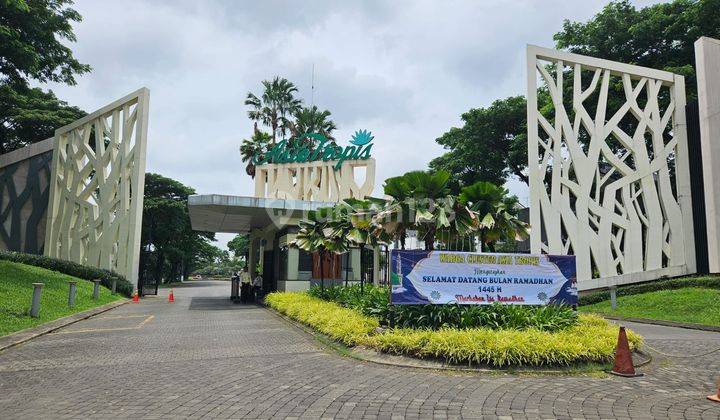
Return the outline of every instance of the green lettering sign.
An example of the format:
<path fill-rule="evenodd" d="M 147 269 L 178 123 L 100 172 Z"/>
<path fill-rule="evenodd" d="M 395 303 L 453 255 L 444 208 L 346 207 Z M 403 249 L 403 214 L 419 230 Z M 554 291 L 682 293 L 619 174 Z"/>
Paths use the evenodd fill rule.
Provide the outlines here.
<path fill-rule="evenodd" d="M 349 142 L 353 144 L 343 148 L 331 142 L 324 135 L 317 133 L 305 133 L 293 139 L 280 141 L 267 151 L 256 155 L 252 158 L 252 163 L 256 165 L 268 164 L 301 163 L 321 160 L 326 162 L 331 161 L 338 161 L 334 166 L 335 170 L 339 169 L 345 160 L 370 160 L 373 137 L 368 130 L 358 130 Z M 301 140 L 310 138 L 318 144 L 313 148 Z"/>

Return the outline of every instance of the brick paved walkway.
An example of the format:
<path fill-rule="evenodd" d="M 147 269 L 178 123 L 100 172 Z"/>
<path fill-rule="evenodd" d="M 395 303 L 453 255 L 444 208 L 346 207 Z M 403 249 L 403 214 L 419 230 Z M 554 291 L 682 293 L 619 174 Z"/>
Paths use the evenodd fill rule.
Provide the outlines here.
<path fill-rule="evenodd" d="M 147 418 L 204 417 L 255 418 L 282 417 L 481 418 L 507 417 L 520 418 L 720 418 L 720 405 L 704 400 L 711 391 L 720 367 L 719 354 L 688 360 L 657 360 L 645 370 L 647 377 L 634 379 L 560 376 L 526 376 L 495 374 L 463 374 L 381 366 L 326 353 L 313 339 L 262 308 L 233 305 L 226 300 L 230 285 L 220 282 L 197 282 L 193 286 L 175 289 L 177 302 L 170 306 L 163 297 L 146 299 L 136 305 L 130 304 L 0 353 L 0 418 L 142 417 Z M 667 352 L 692 355 L 720 345 L 720 334 L 651 326 L 639 326 L 650 344 Z"/>

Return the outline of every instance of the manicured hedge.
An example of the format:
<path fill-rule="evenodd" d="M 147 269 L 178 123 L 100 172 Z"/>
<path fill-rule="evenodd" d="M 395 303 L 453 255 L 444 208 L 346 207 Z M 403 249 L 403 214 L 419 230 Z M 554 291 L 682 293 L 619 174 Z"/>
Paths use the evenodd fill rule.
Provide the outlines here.
<path fill-rule="evenodd" d="M 438 358 L 454 364 L 485 365 L 498 367 L 515 366 L 566 366 L 590 362 L 605 363 L 613 360 L 619 329 L 598 316 L 580 315 L 577 326 L 555 332 L 541 331 L 534 328 L 524 330 L 506 329 L 495 330 L 487 328 L 430 330 L 400 329 L 369 337 L 368 345 L 384 352 L 408 355 L 421 358 Z M 641 344 L 641 337 L 629 330 L 628 337 L 632 348 Z"/>
<path fill-rule="evenodd" d="M 349 345 L 354 345 L 363 343 L 379 324 L 376 318 L 364 315 L 357 311 L 339 306 L 339 305 L 310 296 L 302 292 L 276 292 L 266 296 L 265 301 L 270 307 L 287 316 L 310 326 L 322 333 L 334 339 Z"/>
<path fill-rule="evenodd" d="M 720 289 L 720 277 L 716 276 L 688 277 L 651 281 L 633 285 L 619 286 L 617 290 L 617 296 L 623 296 L 632 295 L 661 290 L 677 289 L 687 287 L 699 287 L 715 289 Z M 588 305 L 608 300 L 610 299 L 610 292 L 606 290 L 604 291 L 595 292 L 579 297 L 579 305 Z"/>
<path fill-rule="evenodd" d="M 514 329 L 470 328 L 413 329 L 405 328 L 376 330 L 378 323 L 377 318 L 363 314 L 357 310 L 344 307 L 300 292 L 288 293 L 277 292 L 267 296 L 266 301 L 272 308 L 325 334 L 348 345 L 363 345 L 385 352 L 423 358 L 439 358 L 455 364 L 488 365 L 497 367 L 518 366 L 565 366 L 593 362 L 604 363 L 613 360 L 618 333 L 618 327 L 597 316 L 591 315 L 580 315 L 575 326 L 558 331 L 542 331 L 536 328 L 520 330 Z M 643 338 L 629 330 L 628 337 L 633 349 L 641 344 Z"/>
<path fill-rule="evenodd" d="M 128 297 L 132 296 L 133 290 L 133 285 L 123 276 L 108 270 L 90 267 L 64 260 L 52 258 L 46 256 L 6 251 L 0 250 L 0 260 L 10 261 L 43 268 L 55 271 L 78 278 L 91 281 L 97 279 L 101 279 L 101 284 L 107 288 L 111 288 L 113 279 L 116 279 L 116 288 L 117 292 Z"/>
<path fill-rule="evenodd" d="M 485 327 L 495 329 L 519 329 L 534 328 L 545 331 L 558 331 L 577 324 L 577 314 L 567 305 L 526 306 L 522 305 L 503 305 L 498 303 L 491 305 L 389 305 L 390 288 L 381 286 L 366 285 L 362 288 L 358 285 L 346 286 L 336 286 L 321 288 L 317 286 L 311 288 L 307 293 L 311 296 L 335 303 L 341 306 L 359 311 L 365 315 L 376 317 L 383 326 L 393 325 L 397 327 L 417 329 L 464 328 Z"/>

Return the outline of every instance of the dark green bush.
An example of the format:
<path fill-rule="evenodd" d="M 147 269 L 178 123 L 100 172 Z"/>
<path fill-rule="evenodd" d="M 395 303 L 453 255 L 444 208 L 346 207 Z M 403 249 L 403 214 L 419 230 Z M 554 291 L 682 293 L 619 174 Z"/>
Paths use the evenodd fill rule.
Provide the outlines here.
<path fill-rule="evenodd" d="M 116 279 L 116 288 L 117 292 L 125 296 L 130 297 L 133 292 L 133 285 L 123 276 L 111 271 L 87 266 L 64 260 L 52 258 L 46 256 L 6 251 L 0 250 L 0 260 L 4 260 L 43 268 L 55 271 L 72 276 L 77 278 L 91 281 L 97 279 L 101 279 L 101 284 L 107 288 L 111 288 L 113 279 Z"/>
<path fill-rule="evenodd" d="M 575 325 L 577 321 L 576 313 L 570 307 L 557 305 L 537 306 L 528 306 L 495 304 L 487 306 L 475 305 L 389 305 L 389 288 L 366 285 L 361 293 L 359 284 L 347 287 L 338 286 L 322 289 L 316 286 L 310 289 L 309 294 L 316 297 L 358 310 L 364 314 L 378 318 L 382 325 L 389 325 L 392 316 L 395 326 L 403 328 L 421 328 L 425 329 L 486 327 L 496 329 L 520 329 L 535 328 L 545 331 L 557 331 Z"/>
<path fill-rule="evenodd" d="M 720 289 L 720 277 L 716 276 L 708 277 L 709 276 L 701 277 L 689 277 L 670 279 L 652 281 L 633 285 L 619 286 L 617 290 L 617 296 L 626 296 L 661 290 L 669 290 L 690 287 L 699 287 L 715 289 Z M 579 297 L 579 305 L 588 305 L 608 300 L 610 299 L 610 292 L 606 290 L 604 291 L 594 292 Z"/>

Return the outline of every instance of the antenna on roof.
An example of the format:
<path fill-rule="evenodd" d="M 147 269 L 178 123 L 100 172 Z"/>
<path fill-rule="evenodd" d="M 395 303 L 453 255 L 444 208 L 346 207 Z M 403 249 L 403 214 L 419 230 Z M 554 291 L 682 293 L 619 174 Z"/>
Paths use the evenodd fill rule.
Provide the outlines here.
<path fill-rule="evenodd" d="M 314 69 L 315 67 L 313 62 L 312 67 L 311 86 L 311 109 L 313 105 L 314 107 Z"/>

